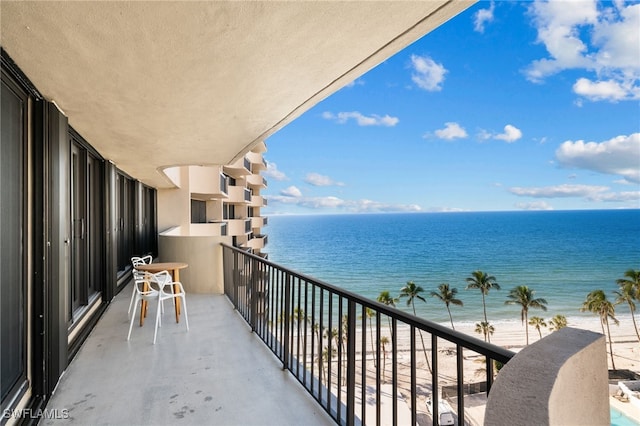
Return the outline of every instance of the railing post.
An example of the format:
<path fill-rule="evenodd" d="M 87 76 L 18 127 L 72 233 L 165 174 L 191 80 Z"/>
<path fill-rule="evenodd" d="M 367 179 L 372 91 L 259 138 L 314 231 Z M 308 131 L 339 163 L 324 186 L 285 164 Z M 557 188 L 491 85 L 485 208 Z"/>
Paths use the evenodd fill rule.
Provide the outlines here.
<path fill-rule="evenodd" d="M 463 352 L 463 348 L 459 343 L 456 346 L 457 374 L 457 387 L 458 409 L 458 424 L 461 426 L 465 426 L 464 411 L 464 383 Z"/>
<path fill-rule="evenodd" d="M 237 252 L 233 252 L 233 299 L 234 305 L 236 310 L 238 310 L 238 290 L 240 278 L 239 261 L 239 255 Z"/>
<path fill-rule="evenodd" d="M 257 300 L 258 300 L 256 280 L 256 270 L 257 262 L 255 259 L 251 259 L 250 264 L 249 279 L 248 288 L 248 292 L 250 296 L 250 324 L 253 332 L 255 332 L 257 323 Z"/>
<path fill-rule="evenodd" d="M 432 392 L 431 397 L 432 407 L 433 425 L 439 425 L 439 405 L 440 393 L 438 385 L 438 364 L 437 341 L 437 336 L 434 334 L 432 334 Z"/>
<path fill-rule="evenodd" d="M 354 300 L 350 299 L 348 301 L 348 310 L 347 314 L 348 318 L 347 341 L 347 399 L 346 403 L 347 407 L 347 426 L 353 426 L 355 422 L 354 409 L 355 411 L 355 396 L 356 374 L 356 362 L 355 358 L 356 348 L 356 305 Z"/>
<path fill-rule="evenodd" d="M 288 368 L 289 361 L 290 339 L 290 331 L 291 287 L 291 275 L 288 273 L 285 274 L 284 303 L 284 311 L 282 317 L 284 322 L 283 345 L 284 345 L 282 363 L 283 361 L 283 370 Z"/>

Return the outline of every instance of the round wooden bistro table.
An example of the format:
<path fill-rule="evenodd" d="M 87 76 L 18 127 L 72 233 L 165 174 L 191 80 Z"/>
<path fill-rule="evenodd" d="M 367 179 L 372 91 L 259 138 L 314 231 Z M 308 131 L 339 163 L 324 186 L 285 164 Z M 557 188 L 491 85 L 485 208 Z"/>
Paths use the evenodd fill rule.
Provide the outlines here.
<path fill-rule="evenodd" d="M 187 268 L 189 264 L 182 262 L 160 262 L 156 263 L 144 264 L 136 266 L 136 270 L 152 273 L 157 273 L 166 270 L 171 274 L 173 282 L 179 282 L 179 270 Z M 144 318 L 146 315 L 147 305 L 146 301 L 142 301 L 143 304 L 141 309 L 140 326 L 144 325 Z M 175 297 L 175 308 L 176 322 L 179 323 L 180 307 L 180 299 Z M 176 286 L 173 286 L 174 293 L 178 290 Z"/>

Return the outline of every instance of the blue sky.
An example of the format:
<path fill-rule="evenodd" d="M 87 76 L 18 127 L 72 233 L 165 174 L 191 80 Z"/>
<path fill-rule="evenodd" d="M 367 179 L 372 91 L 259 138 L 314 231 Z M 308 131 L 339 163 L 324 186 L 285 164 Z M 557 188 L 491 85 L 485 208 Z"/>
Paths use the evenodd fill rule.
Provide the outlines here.
<path fill-rule="evenodd" d="M 640 2 L 566 1 L 555 2 L 479 2 L 315 106 L 267 140 L 268 188 L 263 191 L 269 202 L 264 214 L 318 214 L 329 213 L 542 210 L 640 208 Z"/>

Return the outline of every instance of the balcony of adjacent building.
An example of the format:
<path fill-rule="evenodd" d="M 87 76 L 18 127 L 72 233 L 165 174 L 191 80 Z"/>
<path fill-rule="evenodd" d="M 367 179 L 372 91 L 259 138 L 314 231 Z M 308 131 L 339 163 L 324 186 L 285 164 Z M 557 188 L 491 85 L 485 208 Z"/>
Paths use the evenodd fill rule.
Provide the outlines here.
<path fill-rule="evenodd" d="M 189 166 L 189 188 L 192 198 L 207 199 L 228 199 L 228 178 L 221 170 L 221 166 Z"/>
<path fill-rule="evenodd" d="M 253 173 L 252 170 L 251 161 L 245 155 L 234 162 L 228 165 L 223 166 L 223 172 L 234 178 L 242 178 Z"/>
<path fill-rule="evenodd" d="M 238 186 L 230 185 L 228 189 L 229 196 L 228 201 L 229 203 L 240 204 L 247 204 L 251 203 L 252 199 L 252 195 L 250 189 L 243 186 Z"/>
<path fill-rule="evenodd" d="M 131 340 L 127 342 L 129 288 L 117 296 L 61 380 L 47 408 L 62 411 L 79 424 L 166 424 L 180 422 L 187 424 L 348 424 L 465 424 L 520 425 L 531 424 L 608 424 L 609 413 L 604 336 L 576 329 L 563 329 L 515 353 L 284 268 L 226 243 L 221 247 L 224 273 L 224 295 L 187 293 L 189 332 L 183 322 L 176 323 L 167 305 L 156 345 L 152 345 L 154 323 L 148 320 L 142 328 L 135 322 Z M 46 420 L 42 424 L 56 424 L 62 421 Z"/>
<path fill-rule="evenodd" d="M 248 186 L 253 187 L 251 188 L 262 189 L 267 188 L 267 179 L 262 176 L 258 174 L 253 174 L 246 177 L 246 181 Z"/>

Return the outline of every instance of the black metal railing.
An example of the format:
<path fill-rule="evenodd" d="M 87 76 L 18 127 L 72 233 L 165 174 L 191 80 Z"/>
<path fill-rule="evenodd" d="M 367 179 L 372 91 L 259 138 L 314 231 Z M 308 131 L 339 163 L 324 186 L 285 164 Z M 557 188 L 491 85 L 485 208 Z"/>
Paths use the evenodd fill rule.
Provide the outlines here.
<path fill-rule="evenodd" d="M 464 396 L 476 391 L 488 393 L 497 370 L 494 365 L 500 366 L 510 360 L 514 353 L 470 336 L 293 271 L 231 246 L 223 244 L 225 293 L 253 330 L 338 424 L 409 424 L 438 424 L 439 415 L 448 415 L 460 425 L 476 423 L 471 418 L 465 418 Z M 481 364 L 468 379 L 473 379 L 479 372 L 485 379 L 475 383 L 465 382 L 465 374 L 479 360 Z"/>

